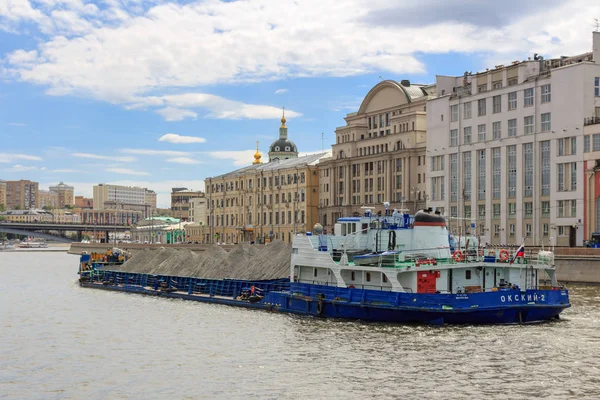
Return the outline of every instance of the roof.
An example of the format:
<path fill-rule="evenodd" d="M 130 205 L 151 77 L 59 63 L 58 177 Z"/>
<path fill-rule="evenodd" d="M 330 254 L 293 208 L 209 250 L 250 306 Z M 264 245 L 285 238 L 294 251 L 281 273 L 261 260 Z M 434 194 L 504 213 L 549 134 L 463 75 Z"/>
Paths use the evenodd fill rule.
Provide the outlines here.
<path fill-rule="evenodd" d="M 258 172 L 262 171 L 267 172 L 282 169 L 294 168 L 307 165 L 309 166 L 318 164 L 319 160 L 330 155 L 327 151 L 322 153 L 319 153 L 296 158 L 272 161 L 267 163 L 251 165 L 228 173 L 213 177 L 211 179 L 216 179 L 234 175 L 241 175 L 253 171 Z"/>

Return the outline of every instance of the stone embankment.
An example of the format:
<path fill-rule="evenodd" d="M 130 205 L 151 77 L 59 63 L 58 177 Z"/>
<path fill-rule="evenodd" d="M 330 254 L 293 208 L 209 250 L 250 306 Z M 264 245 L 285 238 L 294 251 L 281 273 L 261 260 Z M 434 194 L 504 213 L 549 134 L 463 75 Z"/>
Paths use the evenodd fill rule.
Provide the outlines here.
<path fill-rule="evenodd" d="M 209 279 L 230 279 L 261 280 L 285 278 L 289 278 L 290 270 L 291 246 L 281 241 L 275 241 L 265 246 L 259 246 L 244 244 L 233 246 L 229 252 L 217 245 L 208 245 L 204 251 L 193 251 L 189 249 L 163 248 L 155 250 L 146 249 L 137 252 L 126 262 L 121 266 L 112 269 L 127 272 L 166 275 L 186 276 Z"/>

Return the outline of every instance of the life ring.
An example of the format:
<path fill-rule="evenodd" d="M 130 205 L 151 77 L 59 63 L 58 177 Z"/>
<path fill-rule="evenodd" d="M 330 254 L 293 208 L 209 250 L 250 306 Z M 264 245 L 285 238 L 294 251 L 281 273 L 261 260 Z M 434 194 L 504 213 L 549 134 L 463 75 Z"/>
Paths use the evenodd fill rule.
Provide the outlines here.
<path fill-rule="evenodd" d="M 509 256 L 509 254 L 508 250 L 504 249 L 502 249 L 499 254 L 499 256 L 500 260 L 504 262 L 508 260 Z"/>
<path fill-rule="evenodd" d="M 461 250 L 456 250 L 453 254 L 452 258 L 453 256 L 454 261 L 459 262 L 465 261 L 464 260 L 464 255 Z"/>
<path fill-rule="evenodd" d="M 322 316 L 324 310 L 324 306 L 323 299 L 321 298 L 319 298 L 317 302 L 316 309 L 317 315 Z"/>

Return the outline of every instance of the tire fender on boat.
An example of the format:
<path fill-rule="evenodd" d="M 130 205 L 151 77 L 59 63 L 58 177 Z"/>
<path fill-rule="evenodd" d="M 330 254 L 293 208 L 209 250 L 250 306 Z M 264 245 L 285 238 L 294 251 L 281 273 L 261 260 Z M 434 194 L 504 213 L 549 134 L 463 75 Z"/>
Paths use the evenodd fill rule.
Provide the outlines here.
<path fill-rule="evenodd" d="M 323 315 L 324 307 L 324 303 L 322 298 L 319 298 L 317 302 L 316 309 L 317 315 L 321 316 Z"/>

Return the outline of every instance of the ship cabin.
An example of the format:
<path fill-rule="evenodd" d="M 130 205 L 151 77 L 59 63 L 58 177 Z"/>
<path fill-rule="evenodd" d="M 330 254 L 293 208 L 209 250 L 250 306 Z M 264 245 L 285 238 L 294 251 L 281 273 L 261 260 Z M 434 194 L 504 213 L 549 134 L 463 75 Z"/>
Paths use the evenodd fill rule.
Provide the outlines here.
<path fill-rule="evenodd" d="M 545 286 L 558 286 L 555 275 L 554 254 L 549 251 L 541 251 L 536 255 L 526 256 L 523 247 L 512 249 L 474 247 L 472 243 L 463 248 L 464 240 L 450 241 L 444 218 L 438 214 L 420 210 L 413 218 L 396 220 L 401 224 L 390 227 L 395 221 L 370 220 L 365 217 L 344 218 L 339 220 L 335 235 L 298 235 L 294 237 L 292 252 L 291 279 L 295 282 L 332 286 L 397 292 L 454 294 L 495 291 L 507 288 L 533 289 Z"/>

